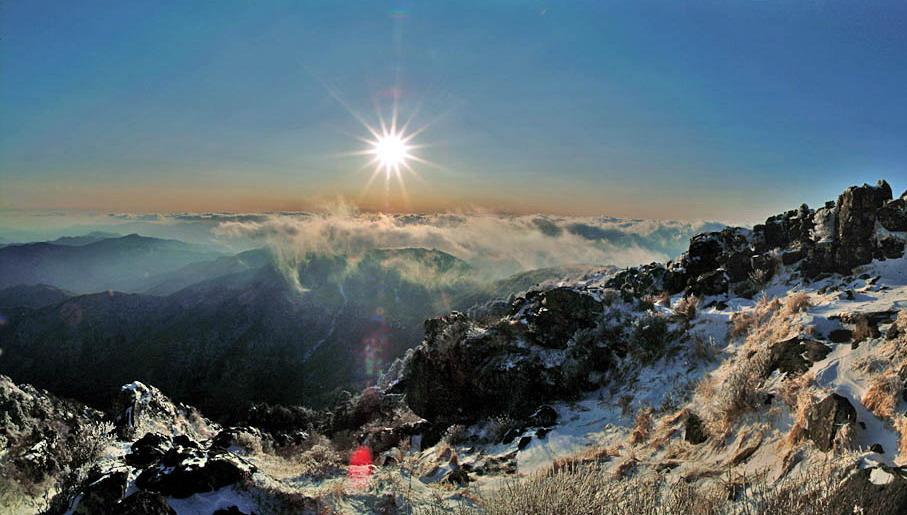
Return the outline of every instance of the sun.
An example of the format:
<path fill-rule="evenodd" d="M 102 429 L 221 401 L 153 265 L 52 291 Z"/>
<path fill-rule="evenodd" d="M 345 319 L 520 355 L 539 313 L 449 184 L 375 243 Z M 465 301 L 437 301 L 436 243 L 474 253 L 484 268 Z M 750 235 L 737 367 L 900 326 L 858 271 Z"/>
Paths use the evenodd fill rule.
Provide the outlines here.
<path fill-rule="evenodd" d="M 400 172 L 401 167 L 408 167 L 408 160 L 413 157 L 409 152 L 412 147 L 407 144 L 407 140 L 400 132 L 386 132 L 379 136 L 371 143 L 372 147 L 370 152 L 374 157 L 374 162 L 378 165 L 379 170 L 383 170 L 387 174 Z"/>
<path fill-rule="evenodd" d="M 422 125 L 412 126 L 419 109 L 418 103 L 403 121 L 399 115 L 399 107 L 397 94 L 395 94 L 389 118 L 385 118 L 386 111 L 374 98 L 377 124 L 363 116 L 354 109 L 336 92 L 329 88 L 329 93 L 336 98 L 362 126 L 366 134 L 348 134 L 365 145 L 358 150 L 339 154 L 339 156 L 364 156 L 369 159 L 358 171 L 371 169 L 371 175 L 365 182 L 360 196 L 365 196 L 377 179 L 383 179 L 386 198 L 390 195 L 392 184 L 396 183 L 403 201 L 408 204 L 409 199 L 404 176 L 411 176 L 425 185 L 426 182 L 418 170 L 427 167 L 443 169 L 443 167 L 426 159 L 420 155 L 423 150 L 431 146 L 418 141 L 422 133 L 428 129 L 440 116 Z"/>

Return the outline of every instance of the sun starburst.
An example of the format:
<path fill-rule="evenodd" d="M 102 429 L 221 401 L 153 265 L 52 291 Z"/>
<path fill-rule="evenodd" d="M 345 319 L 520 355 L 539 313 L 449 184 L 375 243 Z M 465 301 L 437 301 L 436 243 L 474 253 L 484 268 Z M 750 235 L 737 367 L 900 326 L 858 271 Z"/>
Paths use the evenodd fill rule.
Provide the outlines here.
<path fill-rule="evenodd" d="M 408 144 L 408 139 L 402 133 L 389 131 L 382 134 L 372 141 L 370 152 L 374 157 L 372 163 L 376 165 L 378 173 L 382 171 L 386 174 L 400 174 L 401 168 L 408 167 L 408 160 L 414 157 L 410 153 L 412 146 Z"/>

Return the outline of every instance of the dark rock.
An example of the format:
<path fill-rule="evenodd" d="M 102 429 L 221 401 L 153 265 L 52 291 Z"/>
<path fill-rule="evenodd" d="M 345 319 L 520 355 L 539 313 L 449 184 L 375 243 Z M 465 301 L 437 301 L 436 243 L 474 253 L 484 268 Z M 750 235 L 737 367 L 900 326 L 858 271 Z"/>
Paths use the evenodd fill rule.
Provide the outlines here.
<path fill-rule="evenodd" d="M 241 511 L 238 507 L 234 505 L 227 508 L 222 508 L 214 511 L 212 515 L 250 515 Z"/>
<path fill-rule="evenodd" d="M 776 263 L 773 257 L 767 254 L 760 254 L 752 257 L 752 266 L 754 275 L 758 276 L 760 282 L 768 282 L 774 275 Z"/>
<path fill-rule="evenodd" d="M 541 439 L 539 440 L 544 440 L 551 429 L 547 428 L 540 428 L 535 432 L 536 438 Z"/>
<path fill-rule="evenodd" d="M 255 468 L 228 454 L 198 455 L 198 450 L 178 452 L 172 456 L 185 458 L 174 464 L 146 469 L 136 479 L 136 485 L 141 488 L 177 498 L 185 498 L 194 494 L 216 490 L 226 486 L 250 479 Z"/>
<path fill-rule="evenodd" d="M 805 254 L 801 249 L 784 251 L 781 255 L 782 264 L 786 266 L 791 265 L 799 261 L 804 258 Z"/>
<path fill-rule="evenodd" d="M 796 337 L 771 345 L 769 362 L 766 368 L 766 378 L 775 370 L 794 376 L 808 371 L 812 364 L 825 358 L 832 349 L 828 346 L 817 341 Z"/>
<path fill-rule="evenodd" d="M 634 336 L 626 325 L 605 329 L 599 327 L 606 308 L 610 317 L 624 317 L 588 291 L 557 288 L 543 292 L 531 292 L 515 306 L 516 312 L 485 327 L 483 332 L 472 331 L 476 324 L 465 315 L 455 313 L 426 322 L 426 337 L 422 344 L 415 348 L 404 366 L 401 380 L 409 409 L 437 426 L 474 422 L 484 416 L 504 414 L 525 423 L 543 402 L 571 398 L 599 386 L 590 379 L 592 371 L 608 371 L 614 360 L 628 350 Z M 550 362 L 550 348 L 564 348 L 556 363 Z M 630 304 L 630 309 L 636 309 L 636 299 L 631 296 L 629 302 L 620 297 L 612 302 Z"/>
<path fill-rule="evenodd" d="M 725 266 L 728 276 L 729 282 L 734 283 L 748 279 L 750 274 L 753 270 L 751 262 L 752 252 L 744 251 L 738 251 L 730 255 L 727 259 Z"/>
<path fill-rule="evenodd" d="M 191 448 L 196 449 L 200 449 L 199 444 L 192 440 L 186 435 L 178 435 L 173 438 L 172 442 L 174 446 L 179 446 Z"/>
<path fill-rule="evenodd" d="M 120 515 L 176 515 L 176 512 L 169 505 L 161 494 L 144 491 L 139 491 L 126 498 L 117 505 L 115 510 L 111 512 Z"/>
<path fill-rule="evenodd" d="M 602 312 L 603 306 L 589 295 L 585 295 L 570 288 L 555 288 L 544 293 L 540 304 L 545 308 L 539 310 L 528 318 L 529 329 L 534 335 L 537 342 L 544 346 L 555 348 L 565 348 L 569 339 L 577 329 L 595 326 L 596 315 Z"/>
<path fill-rule="evenodd" d="M 126 463 L 138 467 L 145 467 L 161 459 L 167 452 L 171 445 L 170 438 L 159 433 L 147 433 L 141 438 L 133 443 L 130 447 L 130 451 L 124 458 Z"/>
<path fill-rule="evenodd" d="M 887 231 L 898 232 L 907 231 L 907 199 L 901 198 L 890 201 L 878 209 L 876 213 L 879 222 Z"/>
<path fill-rule="evenodd" d="M 543 405 L 531 415 L 528 420 L 530 425 L 534 426 L 545 427 L 554 426 L 558 420 L 558 413 L 551 405 Z"/>
<path fill-rule="evenodd" d="M 869 186 L 851 187 L 839 196 L 836 206 L 836 246 L 834 252 L 835 263 L 837 270 L 842 273 L 848 273 L 856 266 L 869 263 L 873 258 L 872 236 L 874 232 L 877 210 L 892 198 L 890 186 L 884 181 L 880 181 L 876 186 Z"/>
<path fill-rule="evenodd" d="M 885 515 L 907 513 L 907 467 L 891 467 L 881 464 L 876 466 L 856 471 L 843 481 L 841 485 L 836 488 L 827 506 L 829 515 L 851 515 L 855 513 L 860 513 L 866 515 Z"/>
<path fill-rule="evenodd" d="M 685 424 L 685 430 L 684 437 L 685 441 L 695 445 L 701 444 L 707 440 L 708 436 L 705 432 L 702 420 L 697 415 L 690 413 L 687 418 Z"/>
<path fill-rule="evenodd" d="M 882 445 L 877 443 L 871 445 L 869 449 L 870 452 L 872 452 L 880 454 L 884 454 L 884 450 Z"/>
<path fill-rule="evenodd" d="M 819 449 L 826 452 L 832 450 L 836 433 L 843 425 L 857 423 L 856 411 L 848 400 L 844 397 L 833 393 L 814 406 L 807 415 L 807 423 L 805 431 L 806 437 L 814 442 Z"/>
<path fill-rule="evenodd" d="M 467 486 L 471 479 L 466 471 L 462 468 L 456 468 L 448 473 L 448 474 L 440 481 L 458 485 L 462 487 Z"/>
<path fill-rule="evenodd" d="M 507 445 L 509 444 L 523 433 L 523 428 L 511 428 L 506 431 L 502 437 L 501 443 Z"/>
<path fill-rule="evenodd" d="M 88 485 L 84 490 L 77 506 L 73 513 L 79 515 L 88 515 L 100 513 L 109 513 L 114 511 L 114 505 L 122 499 L 126 491 L 128 476 L 127 471 L 115 471 Z"/>
<path fill-rule="evenodd" d="M 691 277 L 697 277 L 705 273 L 716 270 L 720 265 L 720 259 L 722 255 L 722 245 L 717 233 L 707 233 L 697 235 L 691 238 L 690 245 L 685 257 L 686 268 Z"/>
<path fill-rule="evenodd" d="M 517 445 L 518 450 L 522 450 L 526 448 L 531 442 L 532 438 L 531 436 L 524 436 L 522 437 L 521 437 Z"/>
<path fill-rule="evenodd" d="M 828 339 L 835 343 L 844 343 L 851 340 L 853 336 L 853 332 L 850 330 L 841 328 L 833 330 L 828 334 Z"/>
<path fill-rule="evenodd" d="M 697 295 L 718 295 L 727 293 L 729 283 L 727 275 L 724 270 L 714 270 L 700 275 L 690 286 L 690 293 Z"/>
<path fill-rule="evenodd" d="M 891 236 L 885 236 L 878 239 L 876 248 L 874 252 L 874 257 L 878 259 L 897 259 L 903 257 L 905 250 L 905 242 L 903 239 Z"/>

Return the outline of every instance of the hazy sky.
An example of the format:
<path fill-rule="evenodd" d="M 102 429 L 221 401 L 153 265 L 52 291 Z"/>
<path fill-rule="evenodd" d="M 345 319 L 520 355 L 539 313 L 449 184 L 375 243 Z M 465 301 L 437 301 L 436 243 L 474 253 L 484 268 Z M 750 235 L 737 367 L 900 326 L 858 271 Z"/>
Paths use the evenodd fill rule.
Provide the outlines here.
<path fill-rule="evenodd" d="M 0 6 L 0 200 L 3 208 L 84 208 L 124 211 L 241 211 L 306 209 L 339 196 L 368 208 L 431 211 L 474 205 L 503 211 L 753 221 L 806 201 L 812 205 L 833 197 L 848 185 L 887 177 L 898 194 L 907 186 L 907 4 L 904 0 L 526 1 L 427 2 L 255 1 L 160 1 L 5 0 Z M 412 153 L 439 166 L 414 165 L 422 179 L 404 173 L 408 204 L 395 181 L 386 189 L 382 178 L 365 187 L 371 174 L 366 157 L 341 155 L 366 148 L 356 137 L 369 135 L 349 109 L 377 124 L 376 107 L 387 116 L 396 95 L 402 117 L 413 115 L 414 128 L 431 123 L 413 142 L 427 146 Z"/>

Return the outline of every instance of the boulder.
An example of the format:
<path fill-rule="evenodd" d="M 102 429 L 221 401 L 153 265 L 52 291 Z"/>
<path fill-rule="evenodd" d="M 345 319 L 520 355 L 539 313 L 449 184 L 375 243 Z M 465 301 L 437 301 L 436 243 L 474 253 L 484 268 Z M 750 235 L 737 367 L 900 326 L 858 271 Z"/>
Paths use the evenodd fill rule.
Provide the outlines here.
<path fill-rule="evenodd" d="M 217 453 L 209 454 L 202 451 L 175 447 L 169 451 L 159 466 L 144 470 L 136 479 L 136 487 L 176 498 L 185 498 L 195 494 L 212 491 L 250 479 L 255 468 L 232 455 Z"/>
<path fill-rule="evenodd" d="M 851 340 L 853 336 L 853 332 L 850 330 L 842 328 L 838 328 L 833 330 L 829 332 L 828 337 L 829 340 L 835 343 L 843 343 L 847 342 Z"/>
<path fill-rule="evenodd" d="M 78 503 L 73 512 L 76 515 L 89 515 L 101 513 L 112 513 L 116 504 L 122 499 L 126 491 L 129 474 L 125 471 L 115 471 L 89 484 L 83 491 Z"/>
<path fill-rule="evenodd" d="M 833 393 L 811 408 L 807 416 L 807 424 L 804 432 L 806 437 L 814 442 L 819 449 L 826 452 L 833 448 L 835 438 L 841 427 L 847 424 L 855 424 L 857 420 L 856 411 L 849 401 L 844 397 Z"/>
<path fill-rule="evenodd" d="M 529 418 L 529 424 L 533 426 L 544 427 L 550 427 L 555 425 L 558 420 L 558 413 L 551 405 L 543 405 L 534 412 Z"/>
<path fill-rule="evenodd" d="M 753 270 L 751 261 L 752 257 L 752 252 L 748 251 L 739 251 L 731 254 L 727 259 L 725 266 L 728 276 L 729 281 L 732 283 L 747 280 Z"/>
<path fill-rule="evenodd" d="M 801 374 L 809 370 L 812 364 L 825 358 L 831 351 L 830 347 L 818 341 L 795 337 L 790 339 L 776 343 L 771 346 L 769 362 L 766 368 L 766 378 L 774 369 L 792 376 Z"/>
<path fill-rule="evenodd" d="M 150 432 L 145 434 L 142 438 L 132 443 L 129 451 L 124 458 L 126 463 L 138 467 L 144 467 L 161 460 L 171 446 L 171 439 L 163 434 Z"/>
<path fill-rule="evenodd" d="M 110 513 L 115 513 L 119 515 L 176 515 L 176 512 L 169 505 L 161 494 L 144 491 L 139 491 L 123 499 Z"/>

